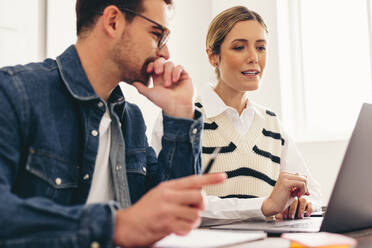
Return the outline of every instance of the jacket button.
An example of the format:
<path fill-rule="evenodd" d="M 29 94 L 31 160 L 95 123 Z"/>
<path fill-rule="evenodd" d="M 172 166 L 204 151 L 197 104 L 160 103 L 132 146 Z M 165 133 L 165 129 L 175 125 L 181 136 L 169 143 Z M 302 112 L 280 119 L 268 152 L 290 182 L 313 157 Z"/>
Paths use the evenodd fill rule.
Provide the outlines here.
<path fill-rule="evenodd" d="M 101 102 L 99 102 L 98 105 L 99 108 L 101 108 L 105 105 Z"/>
<path fill-rule="evenodd" d="M 99 248 L 100 246 L 98 242 L 95 241 L 91 243 L 91 248 Z"/>
<path fill-rule="evenodd" d="M 197 134 L 198 130 L 199 129 L 195 128 L 192 130 L 192 132 L 194 135 Z"/>
<path fill-rule="evenodd" d="M 98 131 L 96 130 L 92 130 L 91 134 L 93 134 L 91 135 L 96 137 L 98 135 Z"/>
<path fill-rule="evenodd" d="M 57 185 L 61 185 L 62 181 L 61 178 L 56 178 L 55 182 Z"/>
<path fill-rule="evenodd" d="M 146 173 L 146 167 L 142 167 L 144 173 Z"/>
<path fill-rule="evenodd" d="M 90 174 L 86 174 L 83 178 L 84 180 L 88 180 L 90 176 L 88 175 Z"/>

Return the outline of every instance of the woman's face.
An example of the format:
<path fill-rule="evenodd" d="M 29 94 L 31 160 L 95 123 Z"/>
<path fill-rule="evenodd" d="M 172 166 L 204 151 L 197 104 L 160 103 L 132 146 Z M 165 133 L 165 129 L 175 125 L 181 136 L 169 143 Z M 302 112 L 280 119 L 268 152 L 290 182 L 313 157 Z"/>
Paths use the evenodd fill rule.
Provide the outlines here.
<path fill-rule="evenodd" d="M 265 68 L 267 55 L 266 49 L 267 45 L 267 35 L 265 30 L 260 23 L 254 20 L 237 22 L 225 38 L 221 46 L 220 55 L 215 59 L 218 59 L 218 66 L 220 74 L 220 83 L 236 91 L 241 92 L 256 90 L 262 77 Z"/>

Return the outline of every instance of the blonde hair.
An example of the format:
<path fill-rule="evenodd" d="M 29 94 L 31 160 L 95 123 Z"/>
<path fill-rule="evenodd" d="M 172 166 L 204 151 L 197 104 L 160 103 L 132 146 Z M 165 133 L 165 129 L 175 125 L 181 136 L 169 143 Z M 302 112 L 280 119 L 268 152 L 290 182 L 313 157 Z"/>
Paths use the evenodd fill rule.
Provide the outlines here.
<path fill-rule="evenodd" d="M 211 50 L 213 54 L 219 55 L 221 46 L 225 38 L 237 22 L 251 20 L 255 20 L 260 23 L 267 33 L 268 33 L 267 27 L 261 16 L 257 13 L 243 6 L 236 6 L 225 10 L 216 16 L 212 21 L 209 26 L 207 35 L 206 40 L 206 48 Z M 218 68 L 216 68 L 215 72 L 218 79 L 220 75 Z"/>

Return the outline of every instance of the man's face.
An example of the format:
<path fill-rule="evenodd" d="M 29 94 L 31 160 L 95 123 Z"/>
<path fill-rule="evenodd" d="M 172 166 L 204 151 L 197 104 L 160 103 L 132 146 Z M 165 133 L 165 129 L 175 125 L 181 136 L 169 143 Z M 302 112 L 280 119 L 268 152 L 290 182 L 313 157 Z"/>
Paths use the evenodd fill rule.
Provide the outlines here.
<path fill-rule="evenodd" d="M 148 84 L 149 76 L 146 72 L 147 65 L 151 62 L 160 57 L 169 58 L 168 49 L 166 45 L 160 49 L 158 47 L 159 38 L 162 31 L 154 24 L 139 16 L 135 16 L 131 23 L 127 23 L 121 39 L 117 41 L 112 50 L 111 56 L 116 65 L 117 64 L 121 74 L 121 80 L 125 82 L 130 83 L 137 81 L 141 82 L 146 85 Z M 164 0 L 143 0 L 144 11 L 140 14 L 164 26 L 167 26 L 167 6 Z"/>

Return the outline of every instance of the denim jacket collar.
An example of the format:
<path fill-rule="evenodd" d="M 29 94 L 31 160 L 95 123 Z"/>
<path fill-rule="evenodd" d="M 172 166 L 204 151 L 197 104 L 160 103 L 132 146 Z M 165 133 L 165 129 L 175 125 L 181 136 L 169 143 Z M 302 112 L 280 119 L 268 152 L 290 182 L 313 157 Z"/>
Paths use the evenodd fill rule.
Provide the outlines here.
<path fill-rule="evenodd" d="M 61 76 L 62 80 L 65 84 L 68 90 L 73 97 L 80 100 L 88 100 L 99 99 L 99 96 L 97 95 L 89 81 L 83 68 L 78 54 L 76 49 L 74 45 L 72 45 L 68 48 L 56 59 Z M 123 103 L 125 100 L 119 85 L 112 91 L 112 92 L 109 98 L 109 102 L 114 103 Z"/>

